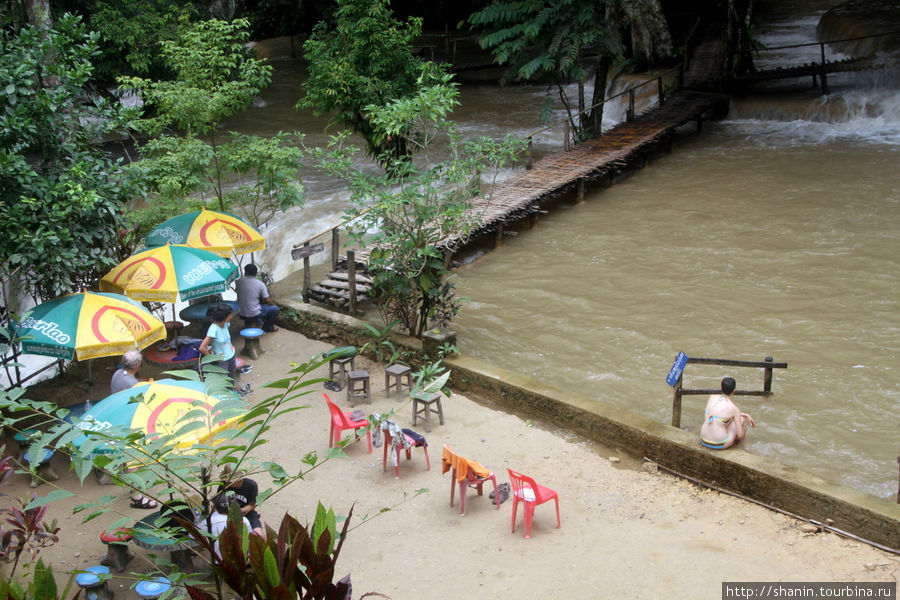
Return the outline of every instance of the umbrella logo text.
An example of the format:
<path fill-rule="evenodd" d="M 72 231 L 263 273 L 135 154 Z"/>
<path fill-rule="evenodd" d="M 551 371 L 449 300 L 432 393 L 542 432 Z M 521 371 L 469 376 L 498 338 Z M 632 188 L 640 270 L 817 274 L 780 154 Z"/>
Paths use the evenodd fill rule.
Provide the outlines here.
<path fill-rule="evenodd" d="M 58 328 L 58 323 L 51 321 L 36 320 L 31 317 L 26 317 L 22 323 L 22 327 L 29 328 L 42 333 L 59 344 L 65 344 L 71 341 L 71 337 L 67 334 Z"/>
<path fill-rule="evenodd" d="M 192 285 L 201 282 L 205 276 L 217 270 L 227 270 L 231 264 L 229 261 L 223 260 L 217 261 L 204 261 L 182 275 L 182 278 L 187 284 Z"/>
<path fill-rule="evenodd" d="M 89 432 L 96 432 L 111 428 L 112 424 L 108 421 L 100 421 L 94 420 L 92 416 L 87 416 L 76 425 L 77 428 Z"/>
<path fill-rule="evenodd" d="M 164 239 L 174 244 L 183 244 L 185 240 L 183 236 L 169 226 L 153 231 L 153 235 Z"/>

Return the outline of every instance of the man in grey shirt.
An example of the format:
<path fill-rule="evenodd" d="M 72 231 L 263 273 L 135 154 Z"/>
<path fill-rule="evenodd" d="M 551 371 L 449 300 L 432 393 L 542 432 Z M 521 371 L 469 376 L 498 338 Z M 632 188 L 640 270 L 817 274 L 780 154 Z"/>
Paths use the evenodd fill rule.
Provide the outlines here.
<path fill-rule="evenodd" d="M 271 298 L 265 284 L 256 277 L 258 271 L 255 264 L 250 263 L 244 267 L 244 276 L 238 279 L 235 284 L 240 316 L 248 326 L 254 320 L 258 325 L 261 321 L 261 328 L 267 332 L 276 332 L 275 322 L 280 310 Z"/>
<path fill-rule="evenodd" d="M 112 376 L 110 387 L 112 393 L 116 393 L 123 390 L 128 389 L 138 383 L 136 375 L 142 364 L 142 357 L 140 351 L 134 349 L 126 352 L 122 358 L 121 368 L 117 369 Z"/>

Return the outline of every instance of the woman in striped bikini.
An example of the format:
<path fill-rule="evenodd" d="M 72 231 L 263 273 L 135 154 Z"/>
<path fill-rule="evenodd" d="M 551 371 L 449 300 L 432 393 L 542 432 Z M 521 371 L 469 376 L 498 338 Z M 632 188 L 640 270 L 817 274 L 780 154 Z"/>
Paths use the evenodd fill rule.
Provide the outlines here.
<path fill-rule="evenodd" d="M 717 450 L 728 448 L 741 440 L 745 437 L 747 426 L 755 427 L 755 420 L 747 413 L 741 412 L 731 398 L 736 388 L 736 381 L 730 377 L 725 377 L 721 383 L 721 393 L 711 395 L 708 401 L 705 412 L 705 419 L 700 431 L 700 443 L 706 447 Z"/>

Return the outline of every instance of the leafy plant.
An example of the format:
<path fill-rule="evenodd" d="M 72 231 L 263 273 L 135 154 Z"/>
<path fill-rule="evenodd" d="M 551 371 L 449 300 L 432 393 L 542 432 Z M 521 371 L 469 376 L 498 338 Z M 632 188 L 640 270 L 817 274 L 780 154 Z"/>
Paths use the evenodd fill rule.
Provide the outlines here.
<path fill-rule="evenodd" d="M 100 144 L 105 138 L 126 132 L 134 112 L 93 94 L 93 59 L 98 55 L 98 35 L 88 31 L 80 17 L 65 14 L 48 30 L 27 26 L 17 29 L 0 28 L 0 222 L 4 223 L 4 234 L 0 240 L 0 292 L 13 313 L 18 297 L 30 295 L 36 300 L 47 299 L 88 285 L 116 263 L 108 248 L 115 246 L 123 221 L 121 214 L 131 193 L 130 182 L 118 162 L 107 157 Z"/>
<path fill-rule="evenodd" d="M 302 87 L 304 94 L 296 107 L 311 109 L 318 115 L 331 114 L 333 123 L 354 131 L 365 139 L 367 152 L 388 169 L 396 158 L 402 160 L 408 155 L 409 132 L 413 127 L 410 121 L 401 125 L 402 135 L 385 132 L 371 117 L 367 106 L 384 106 L 393 101 L 413 98 L 425 88 L 440 83 L 446 72 L 444 67 L 428 63 L 411 51 L 422 29 L 422 18 L 412 17 L 403 23 L 393 19 L 388 0 L 338 0 L 333 19 L 318 23 L 304 46 L 304 55 L 308 63 L 308 76 Z"/>
<path fill-rule="evenodd" d="M 445 325 L 457 314 L 459 307 L 449 275 L 449 250 L 441 246 L 452 239 L 454 243 L 464 243 L 480 220 L 480 212 L 473 209 L 472 199 L 477 195 L 485 197 L 488 205 L 500 168 L 514 161 L 524 148 L 524 141 L 508 138 L 499 142 L 487 138 L 464 142 L 447 116 L 456 104 L 457 89 L 448 77 L 436 85 L 421 89 L 414 98 L 392 101 L 382 107 L 370 105 L 365 108 L 370 119 L 382 134 L 406 138 L 406 147 L 417 151 L 409 160 L 394 160 L 383 156 L 391 165 L 383 175 L 359 170 L 353 160 L 355 149 L 343 147 L 348 134 L 334 136 L 327 150 L 313 151 L 323 169 L 348 181 L 353 207 L 345 213 L 345 223 L 351 243 L 370 248 L 369 268 L 374 280 L 374 295 L 385 322 L 398 321 L 412 335 L 419 337 L 430 322 L 435 321 Z M 432 155 L 437 140 L 446 145 L 446 158 L 440 160 Z M 482 192 L 482 175 L 487 179 Z"/>
<path fill-rule="evenodd" d="M 380 330 L 368 323 L 363 323 L 363 332 L 373 340 L 367 342 L 361 347 L 360 352 L 372 351 L 380 364 L 385 365 L 397 363 L 405 364 L 405 360 L 409 358 L 410 352 L 402 348 L 398 348 L 389 337 L 390 331 L 399 324 L 401 320 L 394 320 Z"/>
<path fill-rule="evenodd" d="M 277 598 L 293 598 L 329 600 L 344 600 L 350 597 L 351 588 L 349 575 L 335 582 L 335 566 L 347 534 L 352 506 L 338 535 L 337 530 L 337 516 L 319 502 L 313 527 L 301 525 L 293 516 L 285 513 L 277 532 L 269 528 L 265 539 L 256 535 L 246 536 L 241 525 L 241 516 L 236 504 L 231 505 L 227 526 L 218 539 L 222 558 L 213 565 L 214 573 L 242 599 L 270 600 Z M 215 600 L 215 596 L 195 586 L 189 586 L 188 591 L 196 600 Z M 195 530 L 193 538 L 210 552 L 212 548 L 211 541 Z"/>
<path fill-rule="evenodd" d="M 267 223 L 277 212 L 302 204 L 303 194 L 298 174 L 302 153 L 297 135 L 281 132 L 269 138 L 229 132 L 223 136 L 219 132 L 225 119 L 247 108 L 253 99 L 270 83 L 272 69 L 248 50 L 247 20 L 239 19 L 229 22 L 212 19 L 185 28 L 176 39 L 162 42 L 163 63 L 177 76 L 174 80 L 153 80 L 137 77 L 120 77 L 119 82 L 123 89 L 135 91 L 143 98 L 147 112 L 138 124 L 142 131 L 154 137 L 141 147 L 142 159 L 129 165 L 129 170 L 145 187 L 152 203 L 146 212 L 155 216 L 173 214 L 172 203 L 183 203 L 186 197 L 196 195 L 201 206 L 214 199 L 219 210 L 234 210 L 257 226 Z"/>

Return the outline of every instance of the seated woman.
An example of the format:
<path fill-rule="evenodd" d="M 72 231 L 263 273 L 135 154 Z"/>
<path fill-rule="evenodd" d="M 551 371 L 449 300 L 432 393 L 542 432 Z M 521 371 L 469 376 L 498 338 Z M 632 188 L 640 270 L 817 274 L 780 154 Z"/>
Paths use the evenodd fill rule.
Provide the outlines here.
<path fill-rule="evenodd" d="M 741 412 L 731 398 L 736 388 L 736 381 L 730 377 L 725 377 L 721 383 L 721 394 L 715 394 L 711 395 L 706 406 L 705 419 L 700 431 L 700 440 L 702 445 L 711 449 L 720 450 L 730 447 L 744 438 L 746 433 L 748 422 L 751 427 L 755 427 L 755 420 L 747 413 Z"/>

